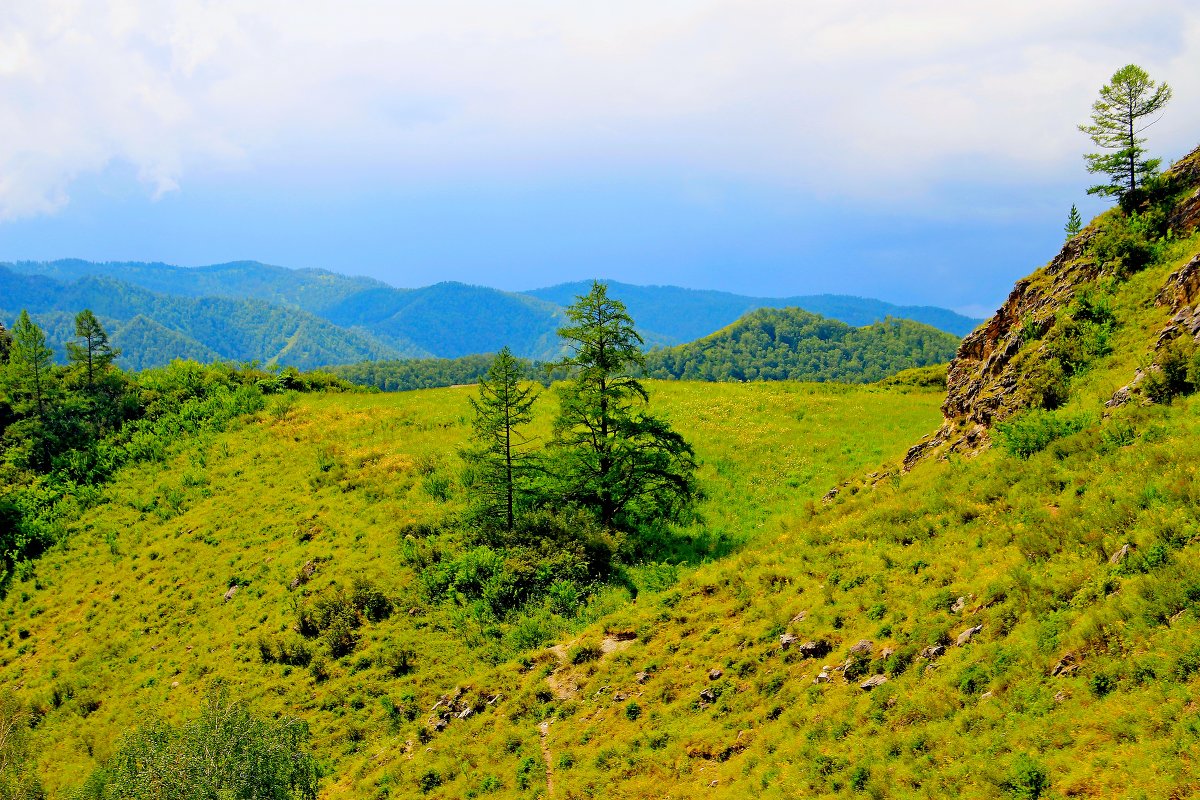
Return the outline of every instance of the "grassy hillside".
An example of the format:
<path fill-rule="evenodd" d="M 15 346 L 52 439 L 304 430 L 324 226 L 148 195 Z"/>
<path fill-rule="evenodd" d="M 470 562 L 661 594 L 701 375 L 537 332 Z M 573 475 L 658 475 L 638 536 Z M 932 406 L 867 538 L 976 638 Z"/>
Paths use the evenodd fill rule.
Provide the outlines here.
<path fill-rule="evenodd" d="M 424 720 L 428 708 L 469 674 L 492 681 L 496 662 L 511 674 L 516 658 L 632 601 L 669 586 L 695 564 L 771 535 L 779 515 L 800 499 L 816 499 L 835 481 L 891 458 L 936 421 L 937 394 L 788 384 L 744 386 L 654 383 L 652 405 L 671 417 L 704 459 L 705 522 L 678 532 L 660 557 L 673 563 L 630 568 L 626 585 L 606 585 L 574 614 L 535 610 L 514 619 L 484 622 L 454 603 L 428 603 L 418 583 L 422 549 L 455 547 L 428 528 L 459 505 L 453 449 L 465 440 L 468 391 L 451 389 L 393 395 L 326 395 L 274 401 L 259 419 L 192 443 L 167 462 L 125 471 L 105 492 L 104 502 L 81 516 L 61 550 L 44 557 L 28 580 L 15 584 L 1 607 L 0 677 L 46 714 L 37 728 L 46 786 L 56 796 L 81 780 L 93 763 L 111 753 L 117 733 L 151 713 L 177 717 L 193 711 L 211 680 L 222 676 L 264 711 L 297 712 L 313 725 L 318 748 L 332 768 L 331 793 L 358 796 L 406 760 L 404 741 L 415 736 L 410 707 Z M 352 654 L 334 660 L 314 641 L 315 660 L 307 667 L 262 662 L 259 638 L 292 641 L 296 599 L 332 582 L 349 587 L 354 578 L 366 578 L 395 599 L 396 614 L 367 627 Z M 396 652 L 412 649 L 412 672 L 396 676 Z M 310 561 L 317 570 L 306 587 L 287 588 Z M 744 422 L 735 430 L 725 423 L 735 413 Z M 234 583 L 241 587 L 227 603 L 222 598 Z M 407 778 L 397 794 L 413 794 Z"/>
<path fill-rule="evenodd" d="M 647 375 L 697 380 L 788 380 L 869 382 L 879 380 L 902 370 L 942 363 L 952 358 L 958 345 L 958 338 L 928 326 L 905 320 L 892 320 L 857 328 L 795 308 L 755 310 L 726 328 L 689 344 L 651 352 L 647 359 Z"/>

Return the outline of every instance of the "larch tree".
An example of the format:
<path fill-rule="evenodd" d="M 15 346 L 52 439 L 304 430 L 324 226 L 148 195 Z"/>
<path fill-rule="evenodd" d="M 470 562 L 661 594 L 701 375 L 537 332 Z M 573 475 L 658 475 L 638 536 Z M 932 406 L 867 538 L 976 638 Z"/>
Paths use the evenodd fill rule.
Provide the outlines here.
<path fill-rule="evenodd" d="M 98 374 L 107 370 L 120 353 L 110 346 L 107 334 L 100 322 L 90 310 L 86 309 L 77 314 L 75 321 L 75 336 L 80 342 L 67 342 L 66 347 L 69 360 L 82 374 L 85 387 L 90 390 L 95 389 Z"/>
<path fill-rule="evenodd" d="M 1075 204 L 1072 204 L 1064 230 L 1068 239 L 1072 238 L 1080 233 L 1082 229 L 1082 218 Z"/>
<path fill-rule="evenodd" d="M 1087 193 L 1120 198 L 1133 191 L 1156 173 L 1161 160 L 1148 158 L 1142 146 L 1146 140 L 1139 135 L 1158 120 L 1143 122 L 1146 118 L 1158 113 L 1170 100 L 1172 91 L 1166 83 L 1159 85 L 1139 66 L 1130 63 L 1115 72 L 1108 83 L 1100 89 L 1100 96 L 1093 104 L 1090 125 L 1080 125 L 1079 129 L 1090 136 L 1092 142 L 1106 152 L 1084 154 L 1089 172 L 1107 174 L 1110 182 L 1092 186 Z"/>
<path fill-rule="evenodd" d="M 12 337 L 5 327 L 2 321 L 0 321 L 0 367 L 7 363 L 12 344 Z"/>
<path fill-rule="evenodd" d="M 532 385 L 526 384 L 522 365 L 512 354 L 506 346 L 495 357 L 486 376 L 479 382 L 479 399 L 471 398 L 470 403 L 474 412 L 473 429 L 473 446 L 463 454 L 475 470 L 473 483 L 479 506 L 489 519 L 502 519 L 506 530 L 512 531 L 515 524 L 515 507 L 526 481 L 533 456 L 527 448 L 531 441 L 521 429 L 532 421 L 532 408 L 537 396 Z"/>
<path fill-rule="evenodd" d="M 607 286 L 594 281 L 590 292 L 565 310 L 570 324 L 558 331 L 568 346 L 569 355 L 557 365 L 571 376 L 558 389 L 560 408 L 551 445 L 562 499 L 593 510 L 604 526 L 633 527 L 644 522 L 681 518 L 692 509 L 698 493 L 694 475 L 696 465 L 692 447 L 665 422 L 646 413 L 648 394 L 637 376 L 644 367 L 643 342 L 623 304 L 607 295 Z"/>
<path fill-rule="evenodd" d="M 23 309 L 12 331 L 12 343 L 7 365 L 2 374 L 12 411 L 19 420 L 10 426 L 9 431 L 17 431 L 31 446 L 30 457 L 44 468 L 50 464 L 51 406 L 57 384 L 53 364 L 53 350 L 47 346 L 45 333 Z"/>

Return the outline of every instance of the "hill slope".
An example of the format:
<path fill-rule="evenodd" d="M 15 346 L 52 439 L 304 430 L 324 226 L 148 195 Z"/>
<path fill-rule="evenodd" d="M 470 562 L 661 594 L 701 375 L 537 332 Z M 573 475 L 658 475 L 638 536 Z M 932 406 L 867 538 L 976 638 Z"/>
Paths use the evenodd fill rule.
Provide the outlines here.
<path fill-rule="evenodd" d="M 944 363 L 953 356 L 959 340 L 951 334 L 908 320 L 892 320 L 857 328 L 795 308 L 755 310 L 725 329 L 690 344 L 651 352 L 647 358 L 647 374 L 654 377 L 671 377 L 692 380 L 788 380 L 866 382 L 876 381 L 906 369 Z"/>

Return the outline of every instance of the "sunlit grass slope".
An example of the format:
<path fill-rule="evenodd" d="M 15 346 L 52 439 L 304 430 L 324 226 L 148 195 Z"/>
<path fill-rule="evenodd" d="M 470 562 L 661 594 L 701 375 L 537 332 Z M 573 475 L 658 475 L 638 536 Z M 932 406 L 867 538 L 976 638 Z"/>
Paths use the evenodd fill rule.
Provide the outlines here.
<path fill-rule="evenodd" d="M 532 679 L 516 665 L 529 663 L 528 636 L 568 639 L 592 621 L 631 609 L 659 608 L 679 575 L 688 575 L 698 562 L 775 539 L 782 523 L 837 482 L 900 456 L 910 442 L 937 423 L 937 393 L 790 383 L 725 385 L 651 382 L 652 407 L 668 416 L 696 447 L 705 492 L 701 522 L 677 533 L 668 562 L 628 569 L 625 582 L 601 588 L 575 616 L 538 611 L 537 630 L 518 639 L 524 616 L 487 628 L 454 603 L 429 604 L 419 588 L 410 554 L 422 532 L 460 507 L 455 450 L 469 435 L 468 388 L 385 395 L 310 395 L 276 398 L 258 418 L 186 446 L 176 458 L 124 471 L 105 491 L 104 501 L 82 515 L 64 546 L 39 560 L 35 578 L 15 584 L 0 608 L 0 680 L 43 713 L 36 732 L 45 784 L 54 796 L 64 796 L 114 749 L 121 732 L 156 714 L 172 718 L 191 714 L 211 682 L 222 678 L 264 714 L 295 713 L 311 723 L 316 747 L 331 772 L 325 783 L 329 796 L 411 795 L 445 754 L 438 739 L 422 744 L 429 708 L 458 686 L 486 693 Z M 333 659 L 315 642 L 308 666 L 266 662 L 261 645 L 295 639 L 298 598 L 333 583 L 348 588 L 363 578 L 394 600 L 395 613 L 364 626 L 351 654 Z M 519 716 L 506 688 L 502 699 L 444 735 L 461 744 L 469 727 L 507 719 L 503 742 L 485 736 L 475 741 L 476 752 L 505 791 L 535 796 L 539 786 L 514 776 L 525 760 L 537 754 L 534 721 Z M 467 791 L 448 767 L 438 778 L 450 796 Z M 543 398 L 540 435 L 547 435 L 553 399 Z M 307 564 L 313 572 L 306 584 L 297 580 Z"/>
<path fill-rule="evenodd" d="M 1024 454 L 996 447 L 973 459 L 952 456 L 841 494 L 831 505 L 772 518 L 753 545 L 685 576 L 676 587 L 615 612 L 531 663 L 499 668 L 485 686 L 512 698 L 502 710 L 454 724 L 389 773 L 399 793 L 423 786 L 430 796 L 531 796 L 536 790 L 559 797 L 1051 797 L 1175 798 L 1200 794 L 1200 705 L 1200 421 L 1200 394 L 1106 409 L 1106 400 L 1158 357 L 1154 343 L 1174 311 L 1154 301 L 1168 277 L 1200 252 L 1196 235 L 1170 243 L 1162 260 L 1129 276 L 1069 288 L 1103 293 L 1112 317 L 1106 347 L 1096 346 L 1068 382 L 1069 395 L 1059 410 L 1028 415 L 1028 426 L 1058 419 L 1057 438 Z M 1033 360 L 1045 351 L 1033 335 L 1018 356 Z M 1072 312 L 1073 292 L 1056 299 L 1063 317 Z"/>

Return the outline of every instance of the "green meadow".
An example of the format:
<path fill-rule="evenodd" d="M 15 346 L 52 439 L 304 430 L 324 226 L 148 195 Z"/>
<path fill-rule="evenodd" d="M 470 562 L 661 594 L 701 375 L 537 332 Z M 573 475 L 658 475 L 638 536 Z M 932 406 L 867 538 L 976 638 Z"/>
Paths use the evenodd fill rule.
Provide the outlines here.
<path fill-rule="evenodd" d="M 209 687 L 219 678 L 261 713 L 297 715 L 310 723 L 316 750 L 328 772 L 324 791 L 331 796 L 415 792 L 417 765 L 429 757 L 420 741 L 428 712 L 441 696 L 469 683 L 482 690 L 502 676 L 509 682 L 549 644 L 579 636 L 597 621 L 656 604 L 703 564 L 773 539 L 787 519 L 806 512 L 832 485 L 902 456 L 907 444 L 937 424 L 940 394 L 927 390 L 787 383 L 717 384 L 650 382 L 651 408 L 668 417 L 696 448 L 704 492 L 699 522 L 667 532 L 650 559 L 627 565 L 618 579 L 597 585 L 573 608 L 527 607 L 502 619 L 474 613 L 468 601 L 430 600 L 419 580 L 422 547 L 454 551 L 454 533 L 438 533 L 438 524 L 462 510 L 457 449 L 468 439 L 470 387 L 394 394 L 289 394 L 273 396 L 257 416 L 240 418 L 227 431 L 184 439 L 165 460 L 126 468 L 104 487 L 101 501 L 72 522 L 62 544 L 38 560 L 34 574 L 13 584 L 1 608 L 0 679 L 42 714 L 34 734 L 44 783 L 51 796 L 65 796 L 113 752 L 122 733 L 153 715 L 178 720 L 194 714 Z M 335 658 L 320 640 L 307 641 L 295 632 L 301 599 L 357 581 L 387 596 L 394 611 L 363 626 L 351 651 Z M 545 394 L 534 435 L 547 436 L 552 393 Z M 304 646 L 310 656 L 278 658 L 271 649 Z M 536 796 L 537 785 L 522 793 L 512 773 L 504 775 L 505 790 Z M 490 708 L 507 715 L 515 701 L 504 697 Z M 308 564 L 312 577 L 290 589 Z M 534 736 L 533 720 L 513 729 Z"/>

